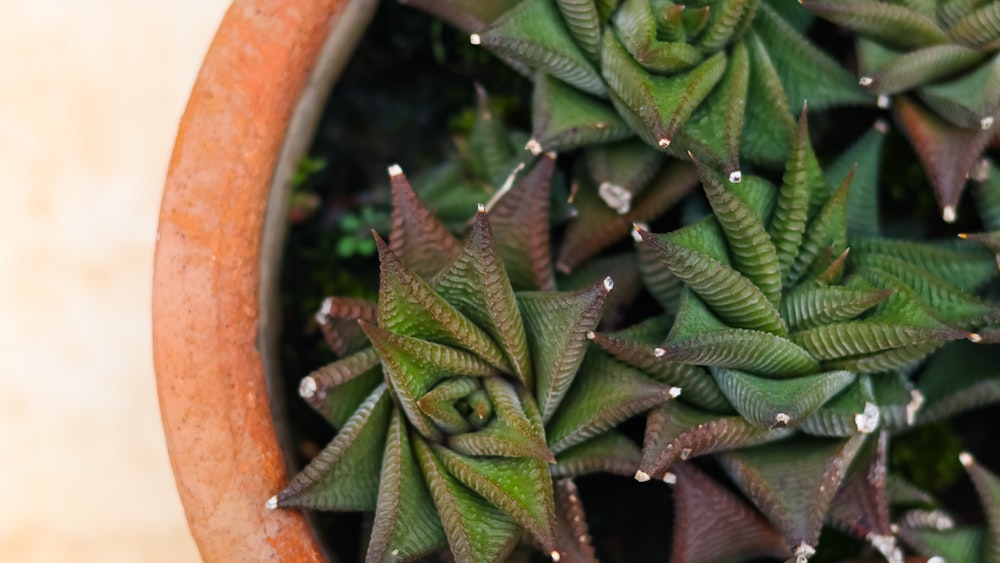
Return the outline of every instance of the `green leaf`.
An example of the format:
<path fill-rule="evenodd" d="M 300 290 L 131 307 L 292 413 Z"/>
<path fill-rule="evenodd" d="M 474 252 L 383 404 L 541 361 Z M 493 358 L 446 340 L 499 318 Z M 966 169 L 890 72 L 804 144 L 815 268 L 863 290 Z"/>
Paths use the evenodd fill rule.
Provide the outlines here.
<path fill-rule="evenodd" d="M 782 183 L 778 195 L 769 231 L 775 247 L 783 280 L 789 278 L 789 273 L 805 237 L 806 227 L 809 216 L 811 194 L 815 188 L 811 172 L 815 158 L 809 141 L 808 124 L 804 110 L 799 119 L 791 153 L 787 161 Z"/>
<path fill-rule="evenodd" d="M 602 51 L 602 72 L 616 107 L 630 125 L 646 143 L 666 149 L 693 111 L 705 98 L 722 76 L 726 65 L 726 55 L 721 52 L 709 58 L 689 71 L 669 77 L 651 74 L 636 63 L 612 33 L 605 33 Z"/>
<path fill-rule="evenodd" d="M 795 333 L 790 336 L 791 341 L 801 346 L 822 361 L 838 359 L 924 344 L 937 344 L 966 337 L 968 333 L 959 330 L 946 328 L 931 328 L 920 326 L 909 326 L 869 320 L 859 320 L 820 326 Z"/>
<path fill-rule="evenodd" d="M 901 289 L 913 292 L 930 310 L 933 314 L 947 323 L 973 330 L 1000 319 L 1000 306 L 982 300 L 961 290 L 945 281 L 900 260 L 891 258 L 885 258 L 886 270 L 871 268 L 860 269 L 857 273 L 876 286 L 896 290 Z M 892 273 L 886 271 L 891 268 Z"/>
<path fill-rule="evenodd" d="M 742 416 L 731 416 L 705 412 L 676 401 L 670 401 L 651 410 L 647 422 L 643 444 L 643 460 L 635 476 L 637 480 L 643 481 L 653 478 L 662 478 L 665 472 L 673 466 L 675 462 L 711 453 L 768 442 L 789 436 L 793 432 L 786 428 L 763 429 L 751 425 Z"/>
<path fill-rule="evenodd" d="M 977 205 L 977 209 L 984 226 L 987 230 L 1000 230 L 1000 170 L 992 159 L 983 159 L 983 167 L 978 175 L 974 175 L 975 187 L 973 194 Z"/>
<path fill-rule="evenodd" d="M 849 190 L 853 177 L 853 169 L 843 180 L 838 188 L 822 207 L 819 213 L 811 223 L 797 254 L 787 273 L 786 280 L 790 285 L 797 283 L 802 276 L 807 270 L 826 249 L 837 251 L 845 248 L 847 243 L 846 224 L 846 209 Z"/>
<path fill-rule="evenodd" d="M 634 474 L 642 459 L 640 449 L 627 437 L 613 430 L 598 435 L 582 443 L 567 449 L 557 455 L 557 463 L 549 467 L 554 478 L 571 477 L 593 473 L 608 473 L 628 477 Z"/>
<path fill-rule="evenodd" d="M 870 386 L 870 380 L 866 378 L 859 378 L 854 384 L 816 410 L 813 414 L 801 423 L 799 427 L 807 434 L 815 436 L 838 437 L 848 437 L 863 433 L 861 429 L 868 430 L 872 418 L 878 416 L 879 411 L 873 400 L 873 392 Z"/>
<path fill-rule="evenodd" d="M 854 289 L 841 286 L 800 286 L 788 294 L 782 303 L 781 314 L 793 332 L 829 324 L 851 320 L 868 310 L 887 297 L 891 292 L 878 290 Z"/>
<path fill-rule="evenodd" d="M 783 534 L 791 550 L 803 545 L 816 547 L 824 519 L 830 504 L 851 462 L 865 439 L 861 435 L 845 440 L 828 440 L 804 439 L 721 453 L 719 459 L 723 467 L 736 484 Z"/>
<path fill-rule="evenodd" d="M 403 172 L 398 166 L 394 165 L 389 168 L 393 202 L 392 221 L 389 250 L 419 276 L 425 278 L 432 276 L 451 261 L 461 251 L 461 245 L 446 227 L 417 196 Z"/>
<path fill-rule="evenodd" d="M 524 327 L 518 308 L 515 296 L 499 253 L 494 235 L 485 211 L 481 209 L 477 214 L 472 231 L 459 257 L 439 275 L 434 280 L 434 289 L 460 312 L 481 328 L 499 345 L 507 364 L 513 367 L 513 374 L 526 386 L 532 386 L 532 371 Z"/>
<path fill-rule="evenodd" d="M 362 322 L 362 326 L 381 359 L 386 380 L 390 383 L 395 398 L 410 422 L 419 432 L 430 439 L 440 439 L 441 433 L 428 416 L 420 410 L 417 401 L 443 380 L 458 375 L 465 375 L 483 377 L 497 375 L 497 370 L 478 357 L 451 347 L 393 333 L 380 327 Z"/>
<path fill-rule="evenodd" d="M 958 341 L 947 345 L 937 354 L 931 357 L 917 382 L 918 389 L 928 401 L 918 413 L 917 420 L 921 425 L 948 418 L 965 411 L 1000 402 L 1000 369 L 1000 354 L 995 346 L 978 345 L 965 341 Z M 954 369 L 956 365 L 962 365 L 962 370 Z"/>
<path fill-rule="evenodd" d="M 672 74 L 690 69 L 701 62 L 703 58 L 701 51 L 694 46 L 681 42 L 658 40 L 657 22 L 650 8 L 649 0 L 623 0 L 611 19 L 614 32 L 630 56 L 644 69 L 657 74 Z"/>
<path fill-rule="evenodd" d="M 554 2 L 547 0 L 525 0 L 495 20 L 487 30 L 473 36 L 473 44 L 479 43 L 501 56 L 517 61 L 532 70 L 540 70 L 593 95 L 605 96 L 606 89 L 600 77 L 566 27 Z"/>
<path fill-rule="evenodd" d="M 493 405 L 493 418 L 485 427 L 477 431 L 459 434 L 448 437 L 448 445 L 457 452 L 471 456 L 529 457 L 549 463 L 556 462 L 553 454 L 546 444 L 545 437 L 537 412 L 526 414 L 535 409 L 530 398 L 518 392 L 513 385 L 505 381 L 500 377 L 489 377 L 483 381 Z"/>
<path fill-rule="evenodd" d="M 480 84 L 476 83 L 476 118 L 468 138 L 470 158 L 470 163 L 478 176 L 486 178 L 494 185 L 500 185 L 509 172 L 509 164 L 517 156 L 509 133 L 504 125 L 496 108 L 491 102 L 486 91 Z"/>
<path fill-rule="evenodd" d="M 671 561 L 675 563 L 716 563 L 728 561 L 742 561 L 748 558 L 769 557 L 783 559 L 791 555 L 780 533 L 743 499 L 707 476 L 690 463 L 677 463 L 673 468 L 674 527 L 672 541 Z"/>
<path fill-rule="evenodd" d="M 405 266 L 376 234 L 380 263 L 380 277 L 378 322 L 379 328 L 404 336 L 418 337 L 431 342 L 460 347 L 476 354 L 491 364 L 508 373 L 513 373 L 513 369 L 508 363 L 502 351 L 485 332 L 448 302 L 431 287 L 429 283 Z"/>
<path fill-rule="evenodd" d="M 366 562 L 410 560 L 428 554 L 445 545 L 447 540 L 432 499 L 419 466 L 414 458 L 406 426 L 397 409 L 393 409 L 388 429 L 388 435 L 380 475 L 377 506 Z"/>
<path fill-rule="evenodd" d="M 775 307 L 761 289 L 738 271 L 707 254 L 675 242 L 678 237 L 673 233 L 665 235 L 655 235 L 640 229 L 639 234 L 660 256 L 669 269 L 711 307 L 714 312 L 727 323 L 737 327 L 764 331 L 778 335 L 787 334 L 787 330 Z"/>
<path fill-rule="evenodd" d="M 963 46 L 952 44 L 939 44 L 896 55 L 886 62 L 875 67 L 865 65 L 859 84 L 874 93 L 881 95 L 896 94 L 945 77 L 970 68 L 980 62 L 982 57 L 975 51 Z"/>
<path fill-rule="evenodd" d="M 755 426 L 769 429 L 776 426 L 794 426 L 855 380 L 855 374 L 847 371 L 834 371 L 788 379 L 777 380 L 758 377 L 739 371 L 720 368 L 711 371 L 719 386 L 739 413 L 749 422 Z"/>
<path fill-rule="evenodd" d="M 938 556 L 946 561 L 979 562 L 986 543 L 985 532 L 982 528 L 973 528 L 969 527 L 955 528 L 949 527 L 945 530 L 940 530 L 933 528 L 912 529 L 905 527 L 900 528 L 900 537 L 917 552 L 929 557 Z"/>
<path fill-rule="evenodd" d="M 550 420 L 575 378 L 588 344 L 587 333 L 593 331 L 599 321 L 605 300 L 614 284 L 609 277 L 585 289 L 572 292 L 534 292 L 518 294 L 518 301 L 527 331 L 529 348 L 534 362 L 536 381 L 536 399 L 544 422 Z"/>
<path fill-rule="evenodd" d="M 547 437 L 553 452 L 557 454 L 615 427 L 626 420 L 680 394 L 681 389 L 656 382 L 639 371 L 598 350 L 591 350 L 586 356 L 575 381 L 566 395 L 565 400 L 547 425 Z"/>
<path fill-rule="evenodd" d="M 562 16 L 563 20 L 576 42 L 591 61 L 595 62 L 599 59 L 601 28 L 601 17 L 597 6 L 594 0 L 555 0 Z"/>
<path fill-rule="evenodd" d="M 445 531 L 452 554 L 458 563 L 475 563 L 483 561 L 504 561 L 521 537 L 521 529 L 507 514 L 471 490 L 450 474 L 443 463 L 419 435 L 414 435 L 413 445 Z"/>
<path fill-rule="evenodd" d="M 478 378 L 468 377 L 453 377 L 442 381 L 418 399 L 416 403 L 420 411 L 432 419 L 435 425 L 445 433 L 450 434 L 459 434 L 480 427 L 471 423 L 459 409 L 456 402 L 474 393 L 485 395 L 481 382 Z M 487 397 L 485 401 L 476 401 L 479 412 L 469 413 L 475 421 L 488 421 L 493 415 L 492 404 Z"/>
<path fill-rule="evenodd" d="M 913 48 L 944 43 L 948 40 L 945 33 L 932 18 L 900 5 L 872 0 L 852 0 L 844 2 L 813 0 L 804 0 L 804 5 L 825 19 L 851 29 L 859 34 L 899 48 Z"/>
<path fill-rule="evenodd" d="M 595 344 L 621 361 L 638 368 L 657 381 L 683 389 L 681 399 L 702 408 L 717 412 L 732 412 L 731 406 L 711 376 L 703 369 L 699 367 L 665 360 L 656 357 L 653 353 L 654 345 L 663 340 L 662 336 L 652 341 L 630 339 L 627 335 L 608 335 L 597 333 L 592 340 Z"/>
<path fill-rule="evenodd" d="M 632 130 L 606 101 L 592 96 L 548 75 L 542 74 L 535 76 L 532 103 L 532 139 L 526 147 L 534 153 L 546 151 L 565 151 L 580 147 L 622 140 L 632 136 Z"/>
<path fill-rule="evenodd" d="M 776 249 L 763 223 L 754 213 L 751 207 L 737 194 L 727 189 L 720 179 L 697 160 L 692 158 L 701 178 L 703 188 L 716 218 L 723 230 L 728 244 L 729 255 L 735 269 L 761 291 L 772 305 L 776 307 L 780 304 L 782 284 Z M 744 326 L 744 328 L 761 328 L 754 326 Z"/>
<path fill-rule="evenodd" d="M 382 384 L 374 390 L 336 436 L 276 497 L 276 506 L 345 511 L 375 510 L 379 485 L 379 470 L 386 441 L 386 433 L 392 408 L 386 386 Z"/>
<path fill-rule="evenodd" d="M 995 95 L 1000 89 L 1000 54 L 965 74 L 952 79 L 921 87 L 917 92 L 919 98 L 936 112 L 954 125 L 970 129 L 990 129 L 1000 108 L 1000 96 Z"/>
<path fill-rule="evenodd" d="M 831 57 L 817 48 L 814 43 L 807 39 L 790 24 L 782 19 L 771 7 L 764 3 L 757 9 L 753 24 L 754 32 L 766 48 L 774 67 L 781 79 L 792 112 L 800 112 L 806 100 L 814 110 L 823 110 L 831 107 L 851 104 L 871 105 L 872 98 L 859 88 L 853 76 Z"/>
<path fill-rule="evenodd" d="M 996 275 L 997 269 L 993 256 L 988 252 L 976 246 L 960 241 L 932 244 L 883 238 L 858 238 L 850 240 L 851 247 L 850 262 L 855 269 L 865 266 L 877 267 L 887 267 L 888 263 L 884 257 L 893 257 L 929 273 L 948 282 L 962 290 L 969 291 L 981 286 Z"/>
<path fill-rule="evenodd" d="M 854 173 L 850 190 L 847 196 L 846 227 L 849 236 L 859 236 L 874 237 L 879 235 L 879 201 L 878 182 L 882 149 L 888 126 L 884 121 L 877 121 L 873 127 L 868 130 L 846 150 L 831 164 L 826 169 L 826 178 L 829 185 L 834 186 L 853 169 Z"/>
<path fill-rule="evenodd" d="M 709 13 L 709 18 L 705 28 L 698 37 L 696 43 L 705 53 L 713 53 L 723 49 L 740 36 L 750 23 L 758 9 L 758 0 L 727 0 L 715 3 Z"/>
<path fill-rule="evenodd" d="M 436 444 L 430 444 L 431 448 L 451 475 L 507 514 L 531 533 L 547 552 L 555 550 L 555 521 L 552 483 L 546 463 L 532 458 L 480 458 L 464 456 Z"/>
<path fill-rule="evenodd" d="M 678 139 L 678 146 L 686 147 L 691 153 L 721 169 L 731 182 L 737 182 L 741 179 L 740 146 L 746 110 L 750 66 L 748 53 L 744 44 L 740 42 L 734 45 L 725 72 L 719 82 L 704 101 L 697 107 L 681 129 Z"/>
<path fill-rule="evenodd" d="M 819 368 L 817 361 L 805 350 L 785 338 L 761 331 L 729 328 L 714 317 L 703 302 L 689 292 L 683 299 L 674 326 L 665 342 L 653 354 L 666 361 L 740 369 L 769 377 L 789 377 L 814 372 Z M 760 354 L 759 350 L 767 350 L 768 354 Z"/>
<path fill-rule="evenodd" d="M 1000 7 L 994 2 L 986 4 L 958 19 L 947 31 L 949 37 L 965 45 L 983 52 L 997 49 L 1000 45 Z"/>
<path fill-rule="evenodd" d="M 792 140 L 795 135 L 795 122 L 780 78 L 767 50 L 752 30 L 743 39 L 750 57 L 750 69 L 746 103 L 745 120 L 740 150 L 742 156 L 752 162 L 768 167 L 779 167 L 784 164 L 792 145 Z"/>

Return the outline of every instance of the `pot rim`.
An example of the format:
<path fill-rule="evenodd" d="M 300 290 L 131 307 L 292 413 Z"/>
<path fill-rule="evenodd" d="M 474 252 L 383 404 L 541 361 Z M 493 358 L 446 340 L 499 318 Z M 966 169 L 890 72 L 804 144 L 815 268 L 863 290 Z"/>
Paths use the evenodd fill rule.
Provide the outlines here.
<path fill-rule="evenodd" d="M 180 124 L 161 201 L 154 268 L 152 302 L 154 364 L 163 426 L 172 468 L 191 532 L 204 560 L 257 560 L 271 557 L 297 561 L 322 561 L 320 549 L 300 511 L 267 511 L 265 501 L 288 482 L 288 474 L 275 428 L 258 336 L 264 341 L 275 324 L 268 313 L 285 226 L 283 219 L 290 175 L 306 149 L 328 91 L 374 12 L 378 0 L 234 0 L 222 21 L 201 68 Z"/>

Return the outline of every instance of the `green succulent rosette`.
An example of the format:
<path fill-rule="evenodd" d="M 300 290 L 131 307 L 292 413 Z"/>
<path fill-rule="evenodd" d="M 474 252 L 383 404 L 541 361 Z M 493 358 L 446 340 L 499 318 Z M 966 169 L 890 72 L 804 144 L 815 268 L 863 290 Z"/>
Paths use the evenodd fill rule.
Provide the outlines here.
<path fill-rule="evenodd" d="M 984 0 L 951 0 L 914 2 L 805 0 L 803 4 L 818 15 L 855 32 L 859 85 L 882 98 L 880 104 L 887 107 L 891 99 L 897 121 L 920 157 L 932 183 L 945 221 L 954 221 L 964 185 L 979 156 L 995 134 L 994 124 L 1000 112 L 1000 2 Z"/>
<path fill-rule="evenodd" d="M 754 0 L 693 0 L 679 3 L 665 0 L 535 0 L 488 2 L 489 10 L 476 0 L 409 0 L 413 4 L 440 14 L 471 33 L 472 41 L 488 49 L 534 78 L 533 135 L 527 146 L 532 152 L 555 151 L 617 141 L 636 135 L 649 146 L 683 158 L 690 152 L 737 182 L 741 173 L 741 160 L 778 167 L 787 157 L 794 134 L 794 116 L 806 99 L 814 110 L 850 103 L 868 103 L 872 100 L 835 61 L 815 47 L 801 32 L 802 8 L 789 3 Z"/>
<path fill-rule="evenodd" d="M 547 156 L 536 160 L 489 207 L 480 206 L 464 244 L 423 205 L 398 167 L 390 167 L 394 206 L 389 243 L 375 235 L 381 267 L 378 303 L 350 298 L 328 298 L 318 317 L 330 342 L 343 357 L 303 378 L 299 393 L 339 431 L 331 443 L 267 504 L 271 507 L 374 512 L 367 561 L 409 561 L 447 547 L 456 562 L 503 561 L 525 534 L 554 560 L 589 560 L 593 558 L 571 477 L 592 471 L 632 472 L 639 461 L 639 448 L 613 429 L 617 424 L 677 395 L 678 390 L 626 366 L 610 366 L 606 354 L 589 346 L 588 334 L 596 329 L 613 283 L 607 276 L 574 291 L 538 290 L 552 281 L 548 244 L 548 190 L 555 162 Z M 535 290 L 514 291 L 516 286 L 535 285 Z"/>
<path fill-rule="evenodd" d="M 883 133 L 875 128 L 830 167 L 835 182 L 813 168 L 804 112 L 780 186 L 749 174 L 740 185 L 730 183 L 695 160 L 713 214 L 668 234 L 653 234 L 637 226 L 638 254 L 647 285 L 670 313 L 616 333 L 594 334 L 595 342 L 619 360 L 685 390 L 680 399 L 654 408 L 648 418 L 641 465 L 635 476 L 639 481 L 702 482 L 693 468 L 681 469 L 686 460 L 711 453 L 765 519 L 745 518 L 745 527 L 711 531 L 690 523 L 674 530 L 683 546 L 698 532 L 735 537 L 729 553 L 700 551 L 683 560 L 704 561 L 726 560 L 748 548 L 745 537 L 768 537 L 747 530 L 773 526 L 780 541 L 755 548 L 766 554 L 806 560 L 815 550 L 823 523 L 830 522 L 868 541 L 888 557 L 897 551 L 885 501 L 862 503 L 873 485 L 863 476 L 884 457 L 886 435 L 983 403 L 983 390 L 994 393 L 1000 375 L 995 352 L 977 331 L 1000 320 L 1000 306 L 977 297 L 974 292 L 997 274 L 992 254 L 971 244 L 911 242 L 878 237 L 875 179 Z M 935 350 L 956 348 L 969 357 L 985 352 L 994 367 L 949 376 L 939 368 L 918 369 Z M 736 503 L 731 494 L 698 485 L 695 493 Z M 857 478 L 856 493 L 839 494 Z"/>

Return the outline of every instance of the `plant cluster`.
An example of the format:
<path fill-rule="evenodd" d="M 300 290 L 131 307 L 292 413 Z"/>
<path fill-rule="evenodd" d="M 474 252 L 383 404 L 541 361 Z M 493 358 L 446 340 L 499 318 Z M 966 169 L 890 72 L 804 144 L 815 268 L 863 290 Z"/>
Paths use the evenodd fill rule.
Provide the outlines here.
<path fill-rule="evenodd" d="M 556 561 L 597 561 L 576 479 L 595 472 L 633 478 L 637 487 L 671 487 L 673 523 L 669 561 L 706 563 L 771 558 L 799 563 L 824 557 L 826 531 L 838 530 L 859 560 L 1000 562 L 1000 479 L 965 451 L 940 463 L 965 468 L 981 500 L 984 523 L 958 523 L 944 503 L 913 483 L 892 452 L 906 434 L 1000 400 L 1000 304 L 994 301 L 1000 264 L 1000 176 L 988 149 L 1000 101 L 1000 3 L 977 0 L 805 0 L 802 5 L 770 0 L 407 0 L 453 24 L 534 82 L 531 133 L 509 130 L 481 87 L 477 87 L 476 119 L 453 160 L 409 182 L 397 165 L 389 169 L 393 208 L 387 242 L 372 230 L 379 266 L 378 300 L 336 295 L 325 300 L 316 321 L 338 359 L 301 379 L 299 393 L 338 433 L 267 507 L 373 512 L 367 561 L 408 561 L 442 552 L 455 561 L 502 561 L 531 546 Z M 954 221 L 966 176 L 972 177 L 980 224 L 948 241 L 904 237 L 906 217 L 882 223 L 882 148 L 892 131 L 880 118 L 845 149 L 812 142 L 806 110 L 822 136 L 825 110 L 860 105 L 869 117 L 888 106 L 927 169 L 945 221 Z M 825 24 L 844 45 L 819 47 L 810 33 Z"/>

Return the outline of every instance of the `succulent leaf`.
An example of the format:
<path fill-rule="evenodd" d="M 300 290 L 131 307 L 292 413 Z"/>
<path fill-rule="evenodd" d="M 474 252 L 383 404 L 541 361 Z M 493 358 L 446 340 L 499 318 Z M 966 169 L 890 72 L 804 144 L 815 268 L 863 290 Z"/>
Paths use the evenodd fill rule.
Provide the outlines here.
<path fill-rule="evenodd" d="M 555 529 L 554 500 L 551 479 L 545 462 L 531 458 L 479 458 L 462 455 L 442 446 L 431 443 L 430 448 L 451 475 L 510 516 L 513 520 L 526 529 L 541 543 L 547 553 L 555 549 Z"/>
<path fill-rule="evenodd" d="M 876 290 L 856 289 L 840 286 L 802 286 L 789 293 L 782 303 L 781 313 L 793 332 L 825 325 L 854 319 L 886 298 L 891 292 Z"/>
<path fill-rule="evenodd" d="M 736 327 L 762 331 L 778 335 L 787 334 L 787 330 L 776 308 L 759 287 L 737 270 L 708 254 L 676 242 L 669 236 L 657 236 L 640 229 L 639 234 L 659 255 L 664 264 L 696 294 L 724 321 Z"/>
<path fill-rule="evenodd" d="M 682 400 L 711 411 L 720 412 L 732 412 L 731 406 L 711 376 L 703 368 L 657 358 L 652 352 L 653 346 L 662 341 L 665 334 L 665 330 L 662 336 L 643 339 L 633 339 L 627 334 L 608 335 L 597 332 L 592 340 L 595 344 L 621 361 L 637 368 L 657 381 L 682 389 Z"/>
<path fill-rule="evenodd" d="M 328 446 L 276 496 L 277 506 L 325 509 L 330 510 L 371 510 L 375 508 L 378 494 L 380 469 L 392 407 L 386 385 L 381 384 L 371 393 Z"/>
<path fill-rule="evenodd" d="M 858 236 L 875 237 L 880 233 L 878 179 L 882 149 L 888 126 L 886 122 L 880 120 L 826 168 L 827 184 L 834 186 L 852 170 L 854 171 L 850 190 L 847 196 L 846 227 L 849 237 Z"/>
<path fill-rule="evenodd" d="M 428 444 L 419 436 L 414 436 L 414 447 L 450 545 L 452 554 L 457 562 L 468 563 L 483 561 L 503 561 L 513 549 L 521 534 L 521 529 L 510 516 L 468 488 L 452 476 Z"/>
<path fill-rule="evenodd" d="M 532 103 L 532 140 L 528 144 L 528 149 L 536 153 L 547 151 L 563 151 L 584 146 L 622 140 L 631 136 L 631 129 L 607 103 L 592 95 L 574 88 L 553 77 L 542 74 L 536 77 Z"/>
<path fill-rule="evenodd" d="M 506 58 L 517 60 L 532 70 L 540 70 L 593 95 L 602 96 L 606 95 L 606 88 L 600 77 L 567 29 L 555 4 L 549 0 L 524 0 L 498 18 L 484 31 L 475 35 L 473 40 Z"/>
<path fill-rule="evenodd" d="M 767 379 L 736 370 L 718 368 L 711 371 L 719 387 L 739 413 L 749 422 L 755 426 L 769 429 L 776 426 L 793 426 L 806 417 L 855 380 L 855 374 L 847 371 L 833 371 L 783 380 Z"/>
<path fill-rule="evenodd" d="M 461 313 L 486 332 L 503 350 L 507 364 L 513 368 L 513 374 L 525 385 L 530 387 L 532 383 L 531 365 L 523 321 L 518 313 L 517 302 L 494 238 L 485 210 L 481 210 L 476 216 L 472 232 L 462 252 L 456 260 L 434 279 L 434 289 Z"/>
<path fill-rule="evenodd" d="M 764 2 L 757 9 L 753 24 L 754 33 L 765 47 L 782 82 L 788 104 L 793 112 L 800 112 L 806 100 L 814 111 L 847 104 L 870 105 L 872 99 L 857 85 L 857 81 L 837 62 L 818 48 L 778 14 L 773 7 Z"/>
<path fill-rule="evenodd" d="M 411 447 L 407 429 L 398 410 L 394 409 L 391 415 L 379 482 L 378 498 L 375 519 L 366 559 L 367 562 L 408 560 L 430 553 L 445 545 L 446 541 L 445 533 Z"/>
<path fill-rule="evenodd" d="M 628 419 L 678 395 L 682 390 L 655 381 L 637 370 L 597 350 L 588 352 L 580 369 L 581 373 L 567 394 L 560 408 L 549 422 L 547 435 L 552 451 L 558 454 L 614 427 Z"/>
<path fill-rule="evenodd" d="M 791 551 L 803 544 L 814 547 L 817 543 L 825 514 L 850 464 L 864 441 L 864 436 L 856 436 L 846 440 L 800 440 L 725 452 L 719 456 L 722 466 L 739 487 L 782 533 Z"/>
<path fill-rule="evenodd" d="M 781 534 L 755 510 L 742 499 L 698 470 L 693 464 L 684 462 L 673 465 L 671 470 L 675 481 L 673 485 L 674 511 L 674 524 L 671 563 L 715 563 L 743 560 L 748 557 L 788 557 L 791 553 L 787 548 Z"/>
<path fill-rule="evenodd" d="M 670 401 L 651 410 L 647 422 L 642 451 L 642 461 L 636 476 L 637 480 L 645 481 L 652 477 L 659 478 L 678 461 L 716 452 L 759 444 L 784 438 L 792 434 L 789 429 L 777 427 L 768 429 L 753 426 L 740 416 L 722 415 L 703 411 L 684 405 L 679 401 Z"/>
<path fill-rule="evenodd" d="M 987 532 L 981 555 L 984 562 L 991 563 L 1000 560 L 1000 478 L 978 463 L 969 452 L 963 452 L 960 456 L 960 461 L 969 475 L 975 487 L 983 507 L 986 516 Z"/>
<path fill-rule="evenodd" d="M 632 201 L 642 189 L 646 187 L 663 164 L 663 158 L 661 153 L 636 140 L 630 140 L 619 143 L 588 148 L 586 152 L 587 165 L 591 176 L 598 185 L 598 193 L 608 206 L 621 214 L 631 211 Z"/>
<path fill-rule="evenodd" d="M 429 278 L 453 259 L 461 251 L 461 244 L 447 228 L 419 199 L 405 175 L 399 167 L 393 166 L 390 171 L 393 201 L 392 223 L 389 248 L 392 252 L 396 256 L 420 277 Z"/>
<path fill-rule="evenodd" d="M 524 290 L 551 290 L 555 288 L 548 228 L 548 221 L 550 209 L 550 194 L 555 165 L 554 158 L 546 156 L 537 160 L 524 175 L 511 180 L 511 187 L 496 200 L 488 211 L 488 217 L 495 233 L 494 240 L 513 289 L 517 291 Z"/>
<path fill-rule="evenodd" d="M 591 541 L 587 524 L 585 511 L 577 488 L 572 479 L 566 478 L 555 481 L 554 486 L 557 521 L 557 534 L 556 539 L 558 546 L 559 560 L 571 561 L 581 563 L 598 563 Z"/>
<path fill-rule="evenodd" d="M 590 473 L 603 472 L 628 477 L 633 476 L 643 457 L 639 448 L 632 440 L 620 433 L 613 431 L 609 431 L 560 452 L 557 456 L 557 463 L 549 467 L 554 478 L 572 477 Z"/>
<path fill-rule="evenodd" d="M 912 48 L 940 44 L 947 41 L 947 36 L 932 18 L 901 5 L 871 0 L 852 0 L 844 2 L 811 0 L 807 0 L 802 3 L 822 17 L 853 30 L 860 34 L 899 48 Z"/>
<path fill-rule="evenodd" d="M 922 424 L 929 423 L 949 417 L 964 411 L 980 407 L 1000 401 L 1000 380 L 997 376 L 997 351 L 994 347 L 960 341 L 948 345 L 930 359 L 917 382 L 917 386 L 922 395 L 927 398 L 927 402 L 917 415 L 917 421 Z M 962 370 L 954 369 L 956 365 L 962 365 Z"/>
<path fill-rule="evenodd" d="M 586 334 L 595 329 L 602 312 L 605 299 L 613 286 L 609 277 L 583 290 L 572 292 L 533 292 L 518 294 L 518 301 L 527 331 L 529 348 L 534 359 L 536 387 L 536 399 L 544 421 L 551 419 L 558 405 L 568 390 L 579 367 L 583 360 L 588 342 Z"/>

